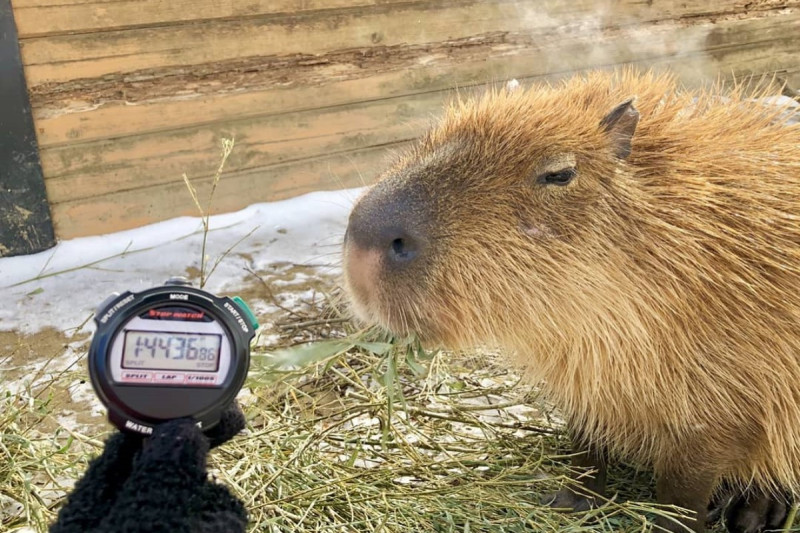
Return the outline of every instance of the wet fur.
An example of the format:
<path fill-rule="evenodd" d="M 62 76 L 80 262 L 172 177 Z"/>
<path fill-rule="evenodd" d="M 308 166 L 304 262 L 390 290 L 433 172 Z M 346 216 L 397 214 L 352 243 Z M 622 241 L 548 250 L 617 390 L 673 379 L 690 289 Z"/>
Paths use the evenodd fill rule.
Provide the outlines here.
<path fill-rule="evenodd" d="M 787 125 L 782 111 L 751 102 L 734 91 L 721 99 L 719 87 L 703 92 L 683 91 L 671 77 L 628 72 L 579 76 L 560 84 L 515 91 L 500 90 L 454 103 L 436 128 L 390 169 L 361 203 L 404 195 L 418 198 L 418 213 L 409 213 L 430 240 L 425 259 L 402 274 L 383 272 L 373 294 L 354 298 L 359 316 L 398 332 L 417 331 L 423 339 L 453 347 L 501 345 L 534 384 L 539 382 L 590 442 L 617 456 L 656 467 L 656 472 L 687 473 L 705 469 L 713 480 L 774 489 L 800 490 L 800 125 Z M 617 140 L 598 124 L 611 109 L 632 96 L 640 117 L 627 160 L 616 156 Z M 579 175 L 566 187 L 538 186 L 534 178 L 565 153 L 573 155 Z"/>

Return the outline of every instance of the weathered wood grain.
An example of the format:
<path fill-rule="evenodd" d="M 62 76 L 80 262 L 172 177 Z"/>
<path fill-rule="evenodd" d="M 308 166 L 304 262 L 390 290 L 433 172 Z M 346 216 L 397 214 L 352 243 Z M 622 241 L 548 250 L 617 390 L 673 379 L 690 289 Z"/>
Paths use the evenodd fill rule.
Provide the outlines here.
<path fill-rule="evenodd" d="M 26 67 L 49 196 L 59 237 L 70 237 L 127 228 L 195 211 L 181 178 L 184 172 L 200 184 L 207 183 L 218 162 L 220 137 L 233 135 L 237 141 L 215 207 L 221 212 L 309 191 L 372 182 L 386 149 L 413 139 L 457 87 L 466 91 L 513 77 L 526 81 L 563 76 L 577 70 L 632 64 L 675 70 L 688 85 L 708 82 L 718 75 L 753 75 L 781 71 L 789 81 L 797 77 L 800 45 L 800 0 L 686 0 L 598 2 L 591 0 L 289 0 L 237 2 L 233 0 L 13 0 L 23 29 L 22 52 Z"/>
<path fill-rule="evenodd" d="M 171 67 L 185 68 L 191 65 L 228 61 L 239 58 L 268 55 L 319 54 L 349 48 L 367 48 L 380 44 L 389 46 L 403 44 L 448 40 L 502 29 L 517 30 L 523 25 L 518 18 L 509 18 L 508 10 L 514 3 L 494 0 L 454 7 L 433 2 L 422 5 L 381 6 L 367 12 L 342 12 L 287 16 L 280 19 L 244 19 L 200 22 L 191 24 L 28 39 L 22 41 L 22 52 L 30 84 L 55 83 L 81 78 L 93 78 L 120 72 Z"/>
<path fill-rule="evenodd" d="M 117 191 L 130 191 L 170 182 L 181 182 L 183 172 L 190 177 L 204 177 L 213 174 L 219 160 L 219 140 L 223 137 L 235 137 L 236 146 L 227 163 L 227 169 L 232 172 L 249 170 L 372 146 L 377 146 L 413 138 L 421 129 L 414 126 L 414 119 L 426 116 L 439 109 L 444 93 L 432 93 L 329 108 L 223 122 L 211 125 L 87 144 L 70 145 L 43 151 L 42 163 L 48 177 L 47 184 L 50 201 L 55 204 L 78 199 L 99 196 Z"/>
<path fill-rule="evenodd" d="M 14 4 L 21 38 L 67 33 L 83 33 L 218 19 L 247 18 L 280 14 L 300 14 L 306 12 L 328 10 L 355 9 L 378 5 L 407 4 L 419 3 L 412 0 L 249 0 L 245 2 L 237 0 L 99 0 L 15 0 Z"/>
<path fill-rule="evenodd" d="M 399 149 L 403 144 L 375 147 L 281 165 L 267 169 L 224 175 L 218 186 L 210 212 L 214 214 L 233 211 L 259 201 L 285 199 L 315 190 L 331 190 L 365 185 L 363 176 L 386 160 L 388 149 Z M 57 233 L 64 238 L 68 238 L 133 228 L 169 218 L 186 215 L 197 216 L 197 211 L 183 182 L 174 182 L 147 188 L 124 191 L 90 199 L 77 200 L 54 205 L 52 209 Z M 202 198 L 209 192 L 210 178 L 192 180 Z"/>
<path fill-rule="evenodd" d="M 61 144 L 43 149 L 42 156 L 51 201 L 55 203 L 180 180 L 183 171 L 192 176 L 205 176 L 215 168 L 218 138 L 233 135 L 237 140 L 237 149 L 229 161 L 230 170 L 239 171 L 412 138 L 420 128 L 412 120 L 437 114 L 454 78 L 463 85 L 507 77 L 512 72 L 522 79 L 533 78 L 557 71 L 562 72 L 634 61 L 653 66 L 668 66 L 688 79 L 707 80 L 708 73 L 745 65 L 748 74 L 780 69 L 796 61 L 794 54 L 778 54 L 775 40 L 754 41 L 753 34 L 767 38 L 766 19 L 758 21 L 732 20 L 714 27 L 720 37 L 709 35 L 696 40 L 695 49 L 680 49 L 663 56 L 656 31 L 648 33 L 648 40 L 631 53 L 630 35 L 623 31 L 599 43 L 566 39 L 535 49 L 520 45 L 512 55 L 507 48 L 501 57 L 478 57 L 438 73 L 436 90 L 420 92 L 408 68 L 392 74 L 399 97 L 383 98 L 387 76 L 293 90 L 276 90 L 263 94 L 247 95 L 251 103 L 260 98 L 264 107 L 243 118 L 219 115 L 205 124 L 178 126 L 209 117 L 186 105 L 186 114 L 161 115 L 163 127 L 151 133 L 120 137 L 118 127 L 131 127 L 116 114 L 109 112 L 106 120 L 95 127 L 98 136 L 104 132 L 113 139 Z M 150 114 L 131 131 L 140 131 L 159 123 L 159 118 Z M 683 43 L 692 41 L 696 29 L 676 30 Z M 349 103 L 358 82 L 365 85 L 357 95 L 363 102 Z M 790 31 L 800 23 L 800 17 L 782 21 Z M 556 70 L 550 60 L 555 51 L 563 55 Z M 796 46 L 800 49 L 800 33 L 794 31 Z M 777 25 L 769 20 L 773 34 Z M 46 128 L 47 120 L 42 120 L 39 127 Z M 716 43 L 708 48 L 709 39 Z M 235 95 L 241 101 L 246 95 Z M 214 113 L 213 102 L 208 113 Z"/>
<path fill-rule="evenodd" d="M 263 17 L 286 14 L 294 15 L 317 11 L 360 10 L 374 6 L 393 6 L 430 3 L 419 0 L 250 0 L 246 2 L 235 0 L 88 0 L 77 2 L 73 0 L 15 0 L 14 5 L 20 36 L 24 38 L 66 33 L 84 33 L 212 20 Z M 752 12 L 773 7 L 775 3 L 768 0 L 721 0 L 712 4 L 705 0 L 664 0 L 657 2 L 644 2 L 640 0 L 620 0 L 612 5 L 586 1 L 566 2 L 562 0 L 521 0 L 515 3 L 525 18 L 534 19 L 536 13 L 544 14 L 543 19 L 552 19 L 553 14 L 572 12 L 573 18 L 580 18 L 587 12 L 601 17 L 613 13 L 624 13 L 626 17 L 639 21 L 652 19 L 717 15 L 735 12 Z M 440 4 L 465 4 L 454 0 L 440 0 Z"/>
<path fill-rule="evenodd" d="M 165 78 L 86 80 L 81 89 L 69 90 L 61 83 L 59 92 L 44 96 L 33 87 L 35 111 L 40 141 L 44 146 L 182 127 L 195 123 L 238 118 L 243 115 L 264 114 L 378 98 L 444 89 L 510 77 L 527 77 L 629 61 L 677 56 L 706 51 L 712 56 L 707 68 L 698 70 L 702 76 L 716 75 L 715 68 L 727 69 L 721 54 L 737 54 L 736 47 L 747 46 L 762 51 L 770 49 L 772 67 L 764 58 L 749 68 L 740 62 L 734 73 L 760 72 L 770 68 L 779 69 L 796 64 L 797 39 L 800 34 L 800 10 L 756 19 L 731 17 L 712 24 L 710 19 L 695 16 L 692 24 L 676 21 L 611 28 L 598 32 L 572 34 L 557 28 L 539 36 L 501 31 L 472 37 L 465 41 L 371 48 L 369 55 L 360 50 L 319 55 L 315 61 L 287 60 L 265 61 L 229 72 L 211 72 L 214 66 L 203 66 L 203 76 L 189 72 Z"/>
<path fill-rule="evenodd" d="M 194 21 L 186 24 L 142 27 L 127 29 L 23 39 L 22 52 L 30 85 L 35 86 L 83 78 L 95 78 L 115 73 L 195 65 L 268 55 L 323 54 L 336 50 L 447 41 L 496 31 L 536 33 L 543 29 L 559 29 L 566 33 L 599 33 L 603 27 L 663 20 L 681 20 L 688 25 L 696 18 L 753 15 L 762 7 L 774 4 L 769 2 L 736 3 L 726 0 L 709 13 L 707 2 L 671 3 L 643 3 L 630 0 L 612 10 L 598 8 L 597 3 L 589 0 L 533 2 L 510 0 L 463 1 L 434 1 L 399 4 L 380 4 L 355 10 L 313 11 L 266 17 Z M 781 5 L 795 4 L 795 0 L 786 0 Z"/>

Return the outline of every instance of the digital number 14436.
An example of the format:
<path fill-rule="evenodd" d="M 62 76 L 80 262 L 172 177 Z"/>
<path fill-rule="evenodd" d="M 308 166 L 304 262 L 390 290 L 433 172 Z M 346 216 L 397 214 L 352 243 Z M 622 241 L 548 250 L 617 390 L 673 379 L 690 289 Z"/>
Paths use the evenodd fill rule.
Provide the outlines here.
<path fill-rule="evenodd" d="M 141 357 L 162 358 L 178 360 L 184 359 L 189 360 L 212 361 L 216 360 L 218 348 L 213 346 L 205 346 L 206 337 L 179 335 L 156 335 L 152 336 L 138 335 L 135 344 L 134 357 Z"/>

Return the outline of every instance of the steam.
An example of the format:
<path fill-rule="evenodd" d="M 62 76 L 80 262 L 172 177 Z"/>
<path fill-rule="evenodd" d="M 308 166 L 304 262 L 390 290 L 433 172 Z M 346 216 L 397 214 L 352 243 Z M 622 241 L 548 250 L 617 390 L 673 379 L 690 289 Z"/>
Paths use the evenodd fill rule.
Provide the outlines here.
<path fill-rule="evenodd" d="M 589 2 L 550 1 L 541 2 L 518 2 L 506 4 L 504 9 L 514 36 L 509 38 L 527 46 L 539 60 L 538 64 L 529 66 L 530 76 L 555 76 L 566 75 L 573 71 L 592 69 L 607 69 L 627 64 L 633 64 L 643 68 L 673 71 L 685 83 L 693 85 L 716 80 L 719 73 L 717 62 L 708 53 L 709 38 L 716 26 L 706 17 L 678 18 L 680 11 L 663 9 L 658 2 L 649 3 Z M 517 50 L 524 54 L 528 50 Z"/>
<path fill-rule="evenodd" d="M 510 79 L 506 84 L 506 90 L 509 92 L 513 92 L 517 90 L 521 87 L 521 85 L 517 79 Z"/>

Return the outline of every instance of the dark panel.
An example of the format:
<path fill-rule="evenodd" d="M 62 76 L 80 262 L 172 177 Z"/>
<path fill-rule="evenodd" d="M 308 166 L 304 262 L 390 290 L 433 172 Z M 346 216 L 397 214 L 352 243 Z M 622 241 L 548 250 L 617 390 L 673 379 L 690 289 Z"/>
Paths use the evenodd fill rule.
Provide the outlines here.
<path fill-rule="evenodd" d="M 54 234 L 48 206 L 31 111 L 20 55 L 18 39 L 10 0 L 0 0 L 0 256 L 6 256 L 33 253 L 49 248 L 55 244 Z"/>

